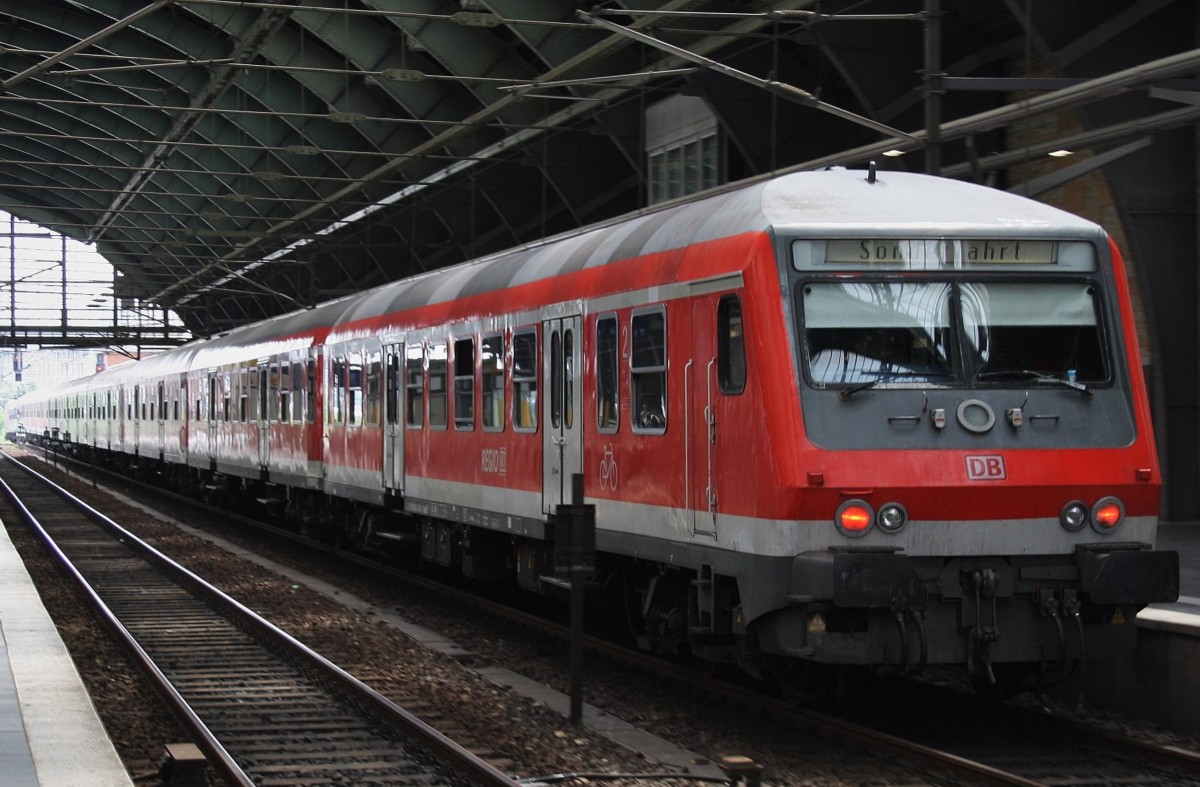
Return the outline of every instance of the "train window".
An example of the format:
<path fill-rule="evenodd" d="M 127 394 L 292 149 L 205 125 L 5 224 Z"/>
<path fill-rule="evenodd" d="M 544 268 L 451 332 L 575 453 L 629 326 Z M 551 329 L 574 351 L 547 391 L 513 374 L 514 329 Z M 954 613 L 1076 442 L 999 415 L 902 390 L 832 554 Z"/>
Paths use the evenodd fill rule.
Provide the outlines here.
<path fill-rule="evenodd" d="M 288 423 L 291 419 L 291 392 L 292 380 L 291 364 L 283 363 L 280 367 L 272 366 L 272 376 L 278 380 L 278 420 L 282 423 Z"/>
<path fill-rule="evenodd" d="M 256 408 L 257 412 L 253 414 L 252 419 L 262 421 L 271 419 L 272 415 L 268 408 L 271 400 L 270 378 L 267 367 L 260 367 L 255 375 L 252 371 L 251 375 L 257 387 Z"/>
<path fill-rule="evenodd" d="M 385 413 L 386 423 L 390 425 L 399 423 L 400 394 L 401 386 L 401 364 L 400 357 L 394 348 L 388 348 L 386 366 L 386 390 Z"/>
<path fill-rule="evenodd" d="M 454 341 L 454 382 L 455 390 L 454 413 L 455 428 L 465 430 L 474 429 L 475 375 L 474 338 L 467 338 Z"/>
<path fill-rule="evenodd" d="M 238 399 L 239 403 L 238 418 L 241 422 L 246 422 L 249 417 L 250 402 L 249 398 L 251 383 L 251 376 L 247 370 L 242 370 L 238 376 Z"/>
<path fill-rule="evenodd" d="M 431 428 L 446 428 L 448 415 L 448 389 L 447 346 L 445 342 L 430 344 L 428 360 L 429 392 L 429 424 Z"/>
<path fill-rule="evenodd" d="M 618 366 L 618 347 L 617 318 L 613 316 L 604 316 L 597 321 L 596 334 L 597 426 L 601 433 L 615 433 L 618 427 L 619 403 L 617 382 Z"/>
<path fill-rule="evenodd" d="M 553 429 L 557 430 L 561 428 L 563 411 L 563 387 L 562 342 L 560 332 L 556 329 L 551 329 L 550 342 L 550 408 L 550 424 Z"/>
<path fill-rule="evenodd" d="M 738 394 L 744 391 L 746 379 L 745 345 L 740 301 L 737 295 L 726 295 L 718 302 L 718 375 L 721 391 L 725 394 Z"/>
<path fill-rule="evenodd" d="M 330 390 L 330 423 L 339 424 L 345 422 L 345 384 L 346 364 L 344 358 L 338 357 L 333 359 L 331 366 Z"/>
<path fill-rule="evenodd" d="M 666 316 L 663 308 L 659 307 L 651 311 L 633 314 L 631 325 L 631 394 L 633 406 L 633 427 L 636 432 L 659 434 L 665 433 L 667 423 L 666 356 Z"/>
<path fill-rule="evenodd" d="M 991 384 L 999 381 L 1043 377 L 1072 381 L 1098 383 L 1108 379 L 1093 287 L 1087 283 L 963 283 L 959 286 L 959 300 L 966 342 L 966 362 L 968 379 Z"/>
<path fill-rule="evenodd" d="M 538 357 L 537 330 L 529 329 L 513 334 L 513 367 L 512 371 L 513 393 L 513 413 L 512 417 L 514 430 L 531 432 L 537 429 L 537 385 Z"/>
<path fill-rule="evenodd" d="M 160 419 L 167 420 L 167 412 L 166 383 L 160 381 L 157 386 L 158 398 L 158 411 Z"/>
<path fill-rule="evenodd" d="M 407 409 L 406 422 L 409 427 L 422 427 L 424 417 L 424 362 L 423 347 L 418 344 L 408 346 L 406 353 L 406 377 Z"/>
<path fill-rule="evenodd" d="M 173 408 L 173 420 L 177 421 L 181 420 L 181 408 L 185 407 L 187 399 L 187 393 L 186 380 L 181 380 L 178 388 L 176 397 Z"/>
<path fill-rule="evenodd" d="M 945 282 L 854 282 L 810 283 L 802 287 L 810 373 L 813 383 L 821 387 L 848 384 L 926 383 L 952 380 L 951 285 Z"/>
<path fill-rule="evenodd" d="M 363 388 L 363 372 L 362 355 L 358 353 L 352 353 L 348 356 L 347 365 L 347 392 L 346 409 L 348 423 L 352 425 L 362 424 L 364 415 Z"/>
<path fill-rule="evenodd" d="M 382 366 L 381 361 L 381 353 L 377 350 L 366 354 L 365 373 L 364 416 L 364 423 L 370 426 L 378 426 L 380 422 L 380 401 Z"/>
<path fill-rule="evenodd" d="M 316 363 L 315 359 L 309 359 L 306 364 L 305 375 L 305 390 L 306 398 L 305 411 L 304 415 L 306 423 L 311 424 L 315 423 L 316 413 L 317 376 L 316 371 Z"/>
<path fill-rule="evenodd" d="M 964 385 L 1055 385 L 1058 381 L 1103 382 L 1108 376 L 1093 286 L 1085 282 L 960 282 L 853 282 L 804 284 L 803 293 L 810 379 L 817 386 L 864 383 L 883 386 L 939 382 Z"/>
<path fill-rule="evenodd" d="M 563 335 L 563 363 L 564 367 L 563 390 L 563 413 L 564 427 L 571 430 L 574 426 L 574 412 L 575 408 L 574 395 L 574 345 L 575 341 L 573 328 L 565 328 Z"/>
<path fill-rule="evenodd" d="M 498 431 L 504 428 L 505 383 L 504 342 L 502 336 L 496 335 L 483 338 L 481 345 L 482 388 L 482 420 L 484 429 Z"/>

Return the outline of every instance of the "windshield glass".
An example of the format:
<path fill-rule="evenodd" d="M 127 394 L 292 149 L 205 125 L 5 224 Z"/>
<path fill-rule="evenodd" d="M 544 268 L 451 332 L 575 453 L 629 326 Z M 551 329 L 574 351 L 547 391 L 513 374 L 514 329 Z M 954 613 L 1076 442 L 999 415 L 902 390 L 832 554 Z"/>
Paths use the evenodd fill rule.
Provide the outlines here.
<path fill-rule="evenodd" d="M 809 378 L 818 387 L 877 383 L 880 387 L 935 383 L 948 385 L 999 384 L 1006 380 L 1103 382 L 1107 377 L 1093 288 L 1088 283 L 876 282 L 810 282 L 801 286 Z"/>

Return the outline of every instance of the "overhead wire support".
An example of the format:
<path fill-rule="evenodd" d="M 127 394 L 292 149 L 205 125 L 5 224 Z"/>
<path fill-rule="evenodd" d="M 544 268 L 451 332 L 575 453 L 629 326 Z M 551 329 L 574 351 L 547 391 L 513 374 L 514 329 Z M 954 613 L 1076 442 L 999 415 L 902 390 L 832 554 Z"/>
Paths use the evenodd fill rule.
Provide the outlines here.
<path fill-rule="evenodd" d="M 787 100 L 813 108 L 875 130 L 892 138 L 916 141 L 914 136 L 858 114 L 827 103 L 801 88 L 774 80 L 763 79 L 646 34 L 598 17 L 588 12 L 578 11 L 577 16 L 598 26 L 678 57 L 704 66 L 711 70 L 756 86 Z"/>
<path fill-rule="evenodd" d="M 90 47 L 119 31 L 154 13 L 173 2 L 175 0 L 157 0 L 143 8 L 111 24 L 97 33 L 82 39 L 75 44 L 18 74 L 0 83 L 0 93 L 8 92 L 14 86 L 51 68 L 60 62 L 82 50 Z"/>

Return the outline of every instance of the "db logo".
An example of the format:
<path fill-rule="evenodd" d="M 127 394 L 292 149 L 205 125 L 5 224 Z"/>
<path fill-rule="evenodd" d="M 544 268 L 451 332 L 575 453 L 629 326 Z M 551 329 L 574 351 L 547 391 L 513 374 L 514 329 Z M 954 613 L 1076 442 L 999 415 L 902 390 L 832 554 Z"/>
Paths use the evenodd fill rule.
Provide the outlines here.
<path fill-rule="evenodd" d="M 968 480 L 975 480 L 990 481 L 1006 479 L 1006 472 L 1003 457 L 999 456 L 965 456 Z"/>

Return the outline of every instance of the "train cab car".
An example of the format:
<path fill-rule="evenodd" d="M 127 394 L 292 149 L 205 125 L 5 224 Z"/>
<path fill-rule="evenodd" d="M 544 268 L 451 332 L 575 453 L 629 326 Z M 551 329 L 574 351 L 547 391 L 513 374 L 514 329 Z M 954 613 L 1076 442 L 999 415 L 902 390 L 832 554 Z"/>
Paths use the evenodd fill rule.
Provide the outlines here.
<path fill-rule="evenodd" d="M 772 389 L 765 406 L 773 413 L 796 412 L 800 421 L 771 429 L 772 439 L 799 459 L 783 485 L 797 490 L 785 604 L 761 617 L 757 636 L 769 649 L 833 663 L 892 664 L 904 670 L 925 663 L 962 663 L 990 684 L 1000 663 L 1059 664 L 1132 646 L 1136 610 L 1148 603 L 1174 600 L 1178 591 L 1177 554 L 1154 550 L 1160 481 L 1123 264 L 1117 248 L 1098 226 L 1035 202 L 966 184 L 914 175 L 846 173 L 797 179 L 786 220 L 776 222 L 776 241 L 797 386 Z"/>

